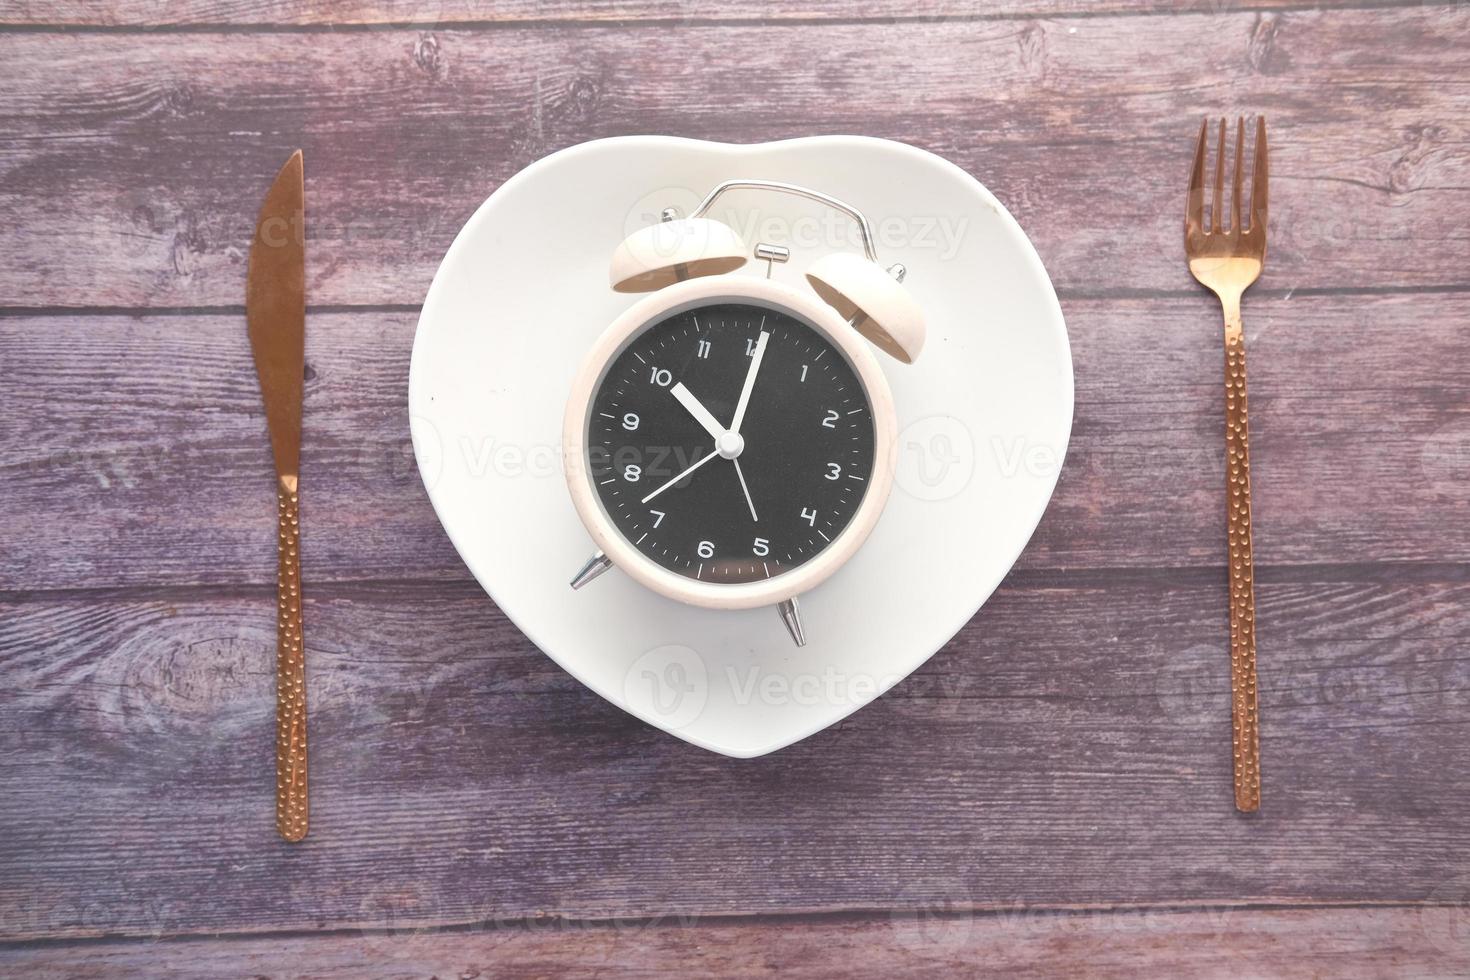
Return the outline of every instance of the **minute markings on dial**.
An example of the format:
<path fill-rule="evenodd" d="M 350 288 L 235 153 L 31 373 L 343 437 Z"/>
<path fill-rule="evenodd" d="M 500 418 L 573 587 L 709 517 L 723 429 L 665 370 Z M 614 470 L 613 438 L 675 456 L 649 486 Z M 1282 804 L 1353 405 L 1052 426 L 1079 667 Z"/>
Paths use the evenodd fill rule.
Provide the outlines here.
<path fill-rule="evenodd" d="M 810 560 L 844 529 L 863 500 L 873 463 L 873 427 L 864 391 L 848 362 L 821 333 L 784 311 L 751 304 L 710 304 L 659 320 L 634 337 L 612 361 L 594 393 L 588 450 L 596 492 L 617 531 L 654 563 L 700 581 L 730 583 L 776 577 Z M 677 384 L 694 397 L 721 426 L 729 425 L 761 332 L 770 335 L 740 431 L 743 442 L 735 456 L 710 460 L 644 504 L 642 500 L 715 450 L 710 427 L 697 420 L 671 391 Z M 731 458 L 737 458 L 744 480 L 737 479 Z"/>

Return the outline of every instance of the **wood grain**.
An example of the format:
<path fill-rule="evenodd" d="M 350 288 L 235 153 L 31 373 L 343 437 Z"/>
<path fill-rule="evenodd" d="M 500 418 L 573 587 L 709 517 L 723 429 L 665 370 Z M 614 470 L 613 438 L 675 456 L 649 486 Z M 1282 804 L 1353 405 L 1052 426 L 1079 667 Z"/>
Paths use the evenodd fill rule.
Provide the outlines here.
<path fill-rule="evenodd" d="M 745 761 L 714 756 L 648 727 L 594 696 L 533 648 L 472 585 L 322 586 L 305 592 L 313 753 L 313 834 L 299 846 L 278 842 L 272 825 L 273 593 L 33 598 L 1 605 L 0 752 L 8 786 L 0 802 L 0 934 L 10 939 L 404 926 L 560 915 L 589 918 L 882 910 L 940 902 L 990 910 L 1049 905 L 1461 900 L 1470 835 L 1470 764 L 1461 742 L 1470 714 L 1470 583 L 1261 583 L 1263 746 L 1269 800 L 1254 819 L 1232 807 L 1225 587 L 1215 576 L 1112 576 L 1081 586 L 1053 576 L 1017 576 L 946 649 L 882 699 L 831 729 L 771 756 Z"/>
<path fill-rule="evenodd" d="M 0 971 L 9 976 L 708 974 L 822 976 L 855 964 L 892 976 L 993 972 L 1011 975 L 1464 975 L 1470 967 L 1470 764 L 1461 748 L 1470 713 L 1470 349 L 1467 7 L 1406 1 L 1004 0 L 985 5 L 685 0 L 347 0 L 185 0 L 177 4 L 15 0 L 0 13 L 0 693 Z M 403 406 L 415 310 L 452 235 L 488 192 L 535 158 L 587 139 L 646 131 L 749 142 L 834 131 L 893 137 L 942 153 L 984 180 L 1031 234 L 1063 297 L 1077 370 L 1077 423 L 1056 498 L 1016 572 L 954 642 L 884 698 L 828 731 L 769 758 L 738 762 L 693 749 L 618 712 L 550 664 L 471 583 L 431 514 L 412 461 Z M 1266 809 L 1252 818 L 1231 811 L 1218 327 L 1178 253 L 1183 175 L 1198 118 L 1243 110 L 1271 117 L 1274 219 L 1267 275 L 1249 301 Z M 282 157 L 306 148 L 312 224 L 304 480 L 316 832 L 298 848 L 271 833 L 273 593 L 271 464 L 239 306 L 255 203 Z"/>
<path fill-rule="evenodd" d="M 499 0 L 412 0 L 308 2 L 301 0 L 185 0 L 164 5 L 140 0 L 115 0 L 104 7 L 86 0 L 10 0 L 0 7 L 0 25 L 109 27 L 208 26 L 261 27 L 284 26 L 371 26 L 407 23 L 437 27 L 538 22 L 554 25 L 570 21 L 633 23 L 652 21 L 677 24 L 692 21 L 781 21 L 972 20 L 1118 13 L 1123 14 L 1216 13 L 1232 9 L 1232 3 L 1215 0 L 996 0 L 980 8 L 950 0 L 812 0 L 796 3 L 759 0 L 735 6 L 715 0 Z M 1307 7 L 1303 0 L 1252 0 L 1251 9 L 1281 10 Z M 1309 6 L 1343 9 L 1381 5 L 1383 0 L 1339 0 Z"/>
<path fill-rule="evenodd" d="M 77 317 L 0 317 L 0 440 L 10 447 L 0 465 L 0 526 L 16 528 L 0 570 L 0 590 L 72 589 L 105 586 L 268 584 L 273 578 L 273 479 L 262 411 L 241 316 Z M 1470 561 L 1470 441 L 1464 364 L 1470 363 L 1470 295 L 1251 297 L 1247 319 L 1252 347 L 1257 559 L 1261 566 Z M 1065 305 L 1078 379 L 1073 440 L 1053 502 L 1022 562 L 1023 568 L 1223 567 L 1225 530 L 1220 500 L 1224 485 L 1218 316 L 1207 293 L 1177 298 L 1067 301 Z M 465 573 L 432 512 L 413 461 L 405 405 L 413 315 L 334 312 L 312 316 L 308 336 L 303 464 L 310 544 L 303 558 L 307 584 L 340 579 L 464 579 Z M 551 492 L 565 492 L 555 473 Z"/>
<path fill-rule="evenodd" d="M 547 153 L 591 138 L 654 131 L 744 142 L 849 130 L 901 139 L 944 154 L 985 181 L 1025 226 L 1063 293 L 1194 289 L 1179 255 L 1182 185 L 1198 120 L 1207 113 L 1261 110 L 1271 116 L 1274 179 L 1272 249 L 1262 289 L 1464 286 L 1470 162 L 1464 135 L 1463 52 L 1470 39 L 1470 8 L 1417 8 L 943 23 L 524 28 L 426 32 L 403 30 L 252 35 L 248 43 L 230 33 L 0 34 L 10 84 L 0 94 L 0 303 L 13 306 L 236 306 L 244 254 L 261 188 L 291 148 L 306 149 L 311 214 L 310 295 L 313 304 L 417 304 L 454 232 L 486 195 L 513 173 Z M 749 86 L 750 77 L 780 78 L 780 85 Z M 739 72 L 709 70 L 713 63 L 739 63 Z M 646 71 L 656 46 L 660 72 Z"/>
<path fill-rule="evenodd" d="M 142 974 L 161 980 L 294 975 L 307 964 L 313 978 L 386 978 L 536 976 L 686 977 L 690 976 L 822 978 L 861 962 L 864 975 L 900 978 L 969 975 L 1039 978 L 1074 975 L 1082 963 L 1089 978 L 1134 980 L 1143 964 L 1159 976 L 1311 978 L 1330 976 L 1462 977 L 1468 960 L 1457 942 L 1470 919 L 1466 908 L 1266 909 L 1221 907 L 1209 910 L 1095 909 L 1055 915 L 1026 908 L 979 916 L 949 909 L 898 910 L 890 915 L 720 921 L 596 922 L 556 920 L 521 927 L 493 921 L 462 931 L 415 930 L 154 943 L 88 944 L 62 949 L 0 950 L 0 963 L 14 980 L 64 975 L 77 979 Z"/>

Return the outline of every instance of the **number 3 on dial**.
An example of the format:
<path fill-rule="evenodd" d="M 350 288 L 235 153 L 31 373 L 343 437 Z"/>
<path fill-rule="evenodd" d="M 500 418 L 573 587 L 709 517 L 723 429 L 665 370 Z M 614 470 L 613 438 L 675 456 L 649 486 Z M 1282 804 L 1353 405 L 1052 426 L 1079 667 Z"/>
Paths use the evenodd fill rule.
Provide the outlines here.
<path fill-rule="evenodd" d="M 610 361 L 597 369 L 571 452 L 586 453 L 591 478 L 579 508 L 596 505 L 592 523 L 610 535 L 626 560 L 666 584 L 673 575 L 689 580 L 670 591 L 700 594 L 737 607 L 745 599 L 725 586 L 745 585 L 751 594 L 805 566 L 829 551 L 859 513 L 872 513 L 878 431 L 874 419 L 888 416 L 871 402 L 870 384 L 883 381 L 856 368 L 850 351 L 807 317 L 777 306 L 712 300 L 675 312 L 663 312 L 633 325 Z M 742 416 L 736 451 L 722 455 L 709 441 L 732 426 L 758 346 L 762 365 Z M 669 483 L 669 475 L 696 464 L 703 468 L 691 478 Z"/>

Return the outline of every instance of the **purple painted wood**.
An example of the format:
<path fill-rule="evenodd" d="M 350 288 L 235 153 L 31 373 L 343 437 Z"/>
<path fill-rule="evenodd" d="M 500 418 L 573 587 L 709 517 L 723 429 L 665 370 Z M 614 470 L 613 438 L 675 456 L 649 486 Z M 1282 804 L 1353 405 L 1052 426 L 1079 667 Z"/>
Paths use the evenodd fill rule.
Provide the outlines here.
<path fill-rule="evenodd" d="M 329 6 L 290 0 L 187 0 L 161 5 L 141 0 L 114 0 L 104 7 L 84 0 L 32 3 L 23 1 L 0 8 L 0 25 L 55 26 L 245 26 L 266 28 L 290 25 L 331 27 L 403 24 L 440 28 L 523 22 L 595 22 L 679 24 L 694 21 L 798 21 L 803 22 L 897 20 L 955 21 L 1116 13 L 1137 15 L 1218 12 L 1231 8 L 1224 0 L 1187 0 L 1183 3 L 1152 0 L 997 0 L 977 10 L 943 0 L 814 0 L 796 3 L 760 0 L 735 6 L 711 0 L 502 0 L 492 5 L 463 0 L 338 0 Z M 1256 0 L 1250 7 L 1259 10 L 1294 10 L 1309 6 L 1298 0 Z M 1373 0 L 1340 0 L 1324 5 L 1342 9 L 1374 6 Z"/>
<path fill-rule="evenodd" d="M 299 972 L 327 975 L 633 971 L 826 973 L 858 960 L 884 971 L 1121 972 L 1454 975 L 1468 968 L 1470 768 L 1466 761 L 1470 468 L 1465 232 L 1470 203 L 1463 64 L 1470 14 L 1459 4 L 1196 3 L 1167 16 L 1153 0 L 1006 2 L 979 15 L 945 5 L 636 3 L 303 5 L 285 0 L 195 0 L 165 7 L 125 0 L 107 5 L 13 4 L 1 10 L 0 51 L 0 516 L 0 960 L 10 976 Z M 532 159 L 587 138 L 648 130 L 744 141 L 847 130 L 905 139 L 949 156 L 992 187 L 1033 236 L 1062 294 L 1077 366 L 1077 424 L 1056 499 L 1016 572 L 983 612 L 914 677 L 836 728 L 765 760 L 725 761 L 652 731 L 589 694 L 538 653 L 468 579 L 432 516 L 413 468 L 404 418 L 407 360 L 417 304 L 453 232 L 489 190 Z M 1266 277 L 1245 303 L 1251 353 L 1266 808 L 1254 819 L 1230 809 L 1218 314 L 1186 274 L 1178 246 L 1183 175 L 1199 115 L 1259 109 L 1272 118 L 1274 227 Z M 312 249 L 304 485 L 316 825 L 304 847 L 280 845 L 270 831 L 273 526 L 269 455 L 241 317 L 244 250 L 258 196 L 286 149 L 308 150 Z"/>
<path fill-rule="evenodd" d="M 1015 908 L 992 916 L 938 906 L 896 910 L 892 914 L 693 922 L 685 920 L 598 921 L 567 919 L 491 923 L 468 931 L 419 930 L 412 927 L 310 936 L 243 938 L 155 944 L 93 944 L 57 949 L 0 951 L 0 963 L 14 980 L 49 977 L 103 978 L 143 974 L 163 980 L 295 975 L 356 980 L 364 976 L 399 978 L 522 976 L 734 976 L 831 977 L 837 964 L 861 963 L 867 975 L 901 978 L 987 974 L 1018 978 L 1048 978 L 1074 974 L 1082 963 L 1089 978 L 1133 980 L 1143 968 L 1164 976 L 1303 978 L 1362 975 L 1428 978 L 1458 976 L 1464 960 L 1454 945 L 1466 925 L 1464 909 L 1439 907 L 1302 910 L 1219 907 L 1201 911 L 1154 909 L 1076 909 L 1056 915 Z"/>
<path fill-rule="evenodd" d="M 410 30 L 240 35 L 234 33 L 0 34 L 0 54 L 16 89 L 0 118 L 7 167 L 0 204 L 0 298 L 21 306 L 238 306 L 244 255 L 264 174 L 297 145 L 306 148 L 310 202 L 310 294 L 312 304 L 417 304 L 456 229 L 499 182 L 546 153 L 593 137 L 656 131 L 742 142 L 847 130 L 902 139 L 947 155 L 989 185 L 1028 229 L 1063 294 L 1198 290 L 1178 257 L 1183 183 L 1198 119 L 1207 112 L 1263 111 L 1271 117 L 1274 179 L 1272 251 L 1263 290 L 1467 285 L 1463 217 L 1470 209 L 1470 155 L 1454 135 L 1466 99 L 1457 83 L 1470 30 L 1466 11 L 1405 9 L 946 23 L 495 29 L 427 34 Z M 781 85 L 750 88 L 750 76 L 779 77 Z M 711 71 L 711 60 L 741 65 L 741 71 Z M 646 70 L 656 44 L 660 71 Z"/>
<path fill-rule="evenodd" d="M 10 438 L 3 514 L 21 528 L 0 568 L 0 592 L 109 586 L 268 584 L 274 580 L 272 476 L 259 394 L 240 315 L 107 316 L 69 315 L 0 318 L 0 429 Z M 1258 560 L 1265 566 L 1341 565 L 1389 561 L 1432 564 L 1470 560 L 1470 523 L 1453 518 L 1470 510 L 1470 425 L 1462 380 L 1470 355 L 1470 296 L 1450 293 L 1251 298 L 1246 322 L 1251 345 Z M 1218 312 L 1206 293 L 1178 297 L 1072 299 L 1065 302 L 1077 378 L 1077 406 L 1071 448 L 1052 504 L 1021 564 L 1023 568 L 1218 567 L 1223 559 L 1223 449 Z M 414 314 L 366 312 L 314 314 L 309 324 L 303 471 L 307 582 L 399 578 L 462 580 L 467 575 L 436 522 L 413 461 L 404 405 Z M 1004 455 L 1015 447 L 995 447 L 977 432 L 975 452 Z M 563 492 L 559 474 L 550 474 L 548 492 Z"/>
<path fill-rule="evenodd" d="M 829 730 L 771 756 L 745 762 L 718 757 L 654 730 L 594 696 L 541 655 L 469 584 L 307 585 L 314 833 L 301 847 L 284 847 L 271 835 L 273 609 L 271 587 L 37 595 L 4 604 L 6 683 L 0 690 L 0 758 L 7 760 L 0 932 L 11 937 L 181 934 L 476 922 L 498 916 L 660 917 L 874 910 L 959 897 L 979 909 L 1111 904 L 1424 902 L 1457 889 L 1470 836 L 1470 765 L 1459 739 L 1470 717 L 1470 662 L 1453 654 L 1470 624 L 1470 583 L 1447 582 L 1294 581 L 1286 570 L 1261 572 L 1263 763 L 1270 792 L 1258 818 L 1243 819 L 1232 809 L 1223 572 L 1017 573 L 952 644 L 886 696 Z M 381 908 L 408 893 L 411 908 Z"/>

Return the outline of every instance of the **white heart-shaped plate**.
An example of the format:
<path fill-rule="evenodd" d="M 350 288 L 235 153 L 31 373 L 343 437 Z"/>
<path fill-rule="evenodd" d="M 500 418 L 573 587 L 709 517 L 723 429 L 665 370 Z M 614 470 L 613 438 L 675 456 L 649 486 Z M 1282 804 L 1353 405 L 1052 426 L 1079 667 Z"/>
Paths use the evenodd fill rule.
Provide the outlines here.
<path fill-rule="evenodd" d="M 903 144 L 864 137 L 828 136 L 756 145 L 731 145 L 664 137 L 618 137 L 578 145 L 541 159 L 504 183 L 474 214 L 449 248 L 425 300 L 412 352 L 409 406 L 415 454 L 436 513 L 471 572 L 509 618 L 564 669 L 617 706 L 696 745 L 737 758 L 764 755 L 819 731 L 872 700 L 923 663 L 974 615 L 1015 562 L 1045 510 L 1065 455 L 1074 405 L 1069 342 L 1056 296 L 1033 246 L 1005 208 L 975 178 L 938 156 Z M 862 209 L 872 223 L 881 263 L 908 266 L 906 283 L 928 317 L 928 345 L 912 367 L 883 358 L 899 414 L 899 466 L 893 494 L 870 539 L 844 568 L 800 600 L 808 646 L 796 649 L 773 608 L 717 613 L 654 595 L 614 569 L 576 593 L 567 583 L 594 550 L 572 507 L 561 468 L 559 438 L 564 404 L 579 360 L 614 317 L 636 299 L 607 288 L 607 260 L 622 239 L 672 205 L 687 214 L 711 187 L 730 178 L 762 178 L 810 186 Z M 858 244 L 849 219 L 789 195 L 742 191 L 723 196 L 711 215 L 731 223 L 752 244 L 768 240 L 791 248 L 791 262 L 774 268 L 775 277 L 799 286 L 812 259 Z M 740 274 L 766 275 L 765 263 L 752 261 Z"/>

